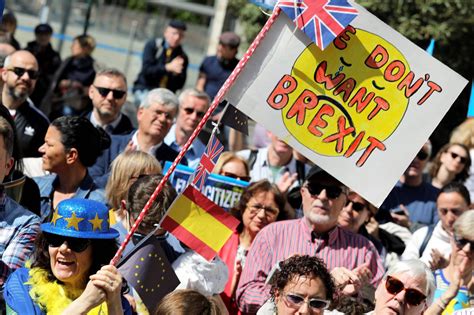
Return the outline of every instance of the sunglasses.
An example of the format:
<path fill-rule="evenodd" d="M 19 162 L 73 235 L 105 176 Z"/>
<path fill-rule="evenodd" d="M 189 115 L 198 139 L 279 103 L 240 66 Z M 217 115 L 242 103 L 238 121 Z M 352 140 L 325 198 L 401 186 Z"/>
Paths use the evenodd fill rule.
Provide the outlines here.
<path fill-rule="evenodd" d="M 316 310 L 323 310 L 327 308 L 330 304 L 330 301 L 321 299 L 313 298 L 306 301 L 304 298 L 296 294 L 290 293 L 286 293 L 288 294 L 284 294 L 285 299 L 289 307 L 294 309 L 298 309 L 304 304 L 302 303 L 307 303 L 311 309 Z"/>
<path fill-rule="evenodd" d="M 427 159 L 428 157 L 428 153 L 422 150 L 420 150 L 417 155 L 416 157 L 421 161 L 423 161 Z"/>
<path fill-rule="evenodd" d="M 336 199 L 340 196 L 343 191 L 342 187 L 336 186 L 330 186 L 317 184 L 313 183 L 314 184 L 309 184 L 305 186 L 309 193 L 313 196 L 319 195 L 324 189 L 326 192 L 326 196 L 330 199 Z"/>
<path fill-rule="evenodd" d="M 126 93 L 126 91 L 119 90 L 100 87 L 94 86 L 97 90 L 99 94 L 103 97 L 107 97 L 108 96 L 110 92 L 112 92 L 113 98 L 118 100 L 119 99 L 123 98 Z"/>
<path fill-rule="evenodd" d="M 359 212 L 363 211 L 366 207 L 366 205 L 362 203 L 358 202 L 353 202 L 355 201 L 348 200 L 346 203 L 346 207 L 350 205 L 352 202 L 352 209 L 357 212 Z"/>
<path fill-rule="evenodd" d="M 456 160 L 455 159 L 459 158 L 460 162 L 460 163 L 465 164 L 467 163 L 468 159 L 465 157 L 460 156 L 460 155 L 453 152 L 449 152 L 452 158 L 452 159 Z"/>
<path fill-rule="evenodd" d="M 195 111 L 198 118 L 202 118 L 205 114 L 205 112 L 194 110 L 196 109 L 190 108 L 182 108 L 187 115 L 190 115 L 194 113 Z"/>
<path fill-rule="evenodd" d="M 64 242 L 68 242 L 67 243 L 68 248 L 77 253 L 84 252 L 90 244 L 91 243 L 89 239 L 85 239 L 68 237 L 58 235 L 49 233 L 44 233 L 46 241 L 50 247 L 60 247 Z"/>
<path fill-rule="evenodd" d="M 35 70 L 28 70 L 24 68 L 20 67 L 11 67 L 13 68 L 8 68 L 7 70 L 12 72 L 19 77 L 21 77 L 25 74 L 23 73 L 28 73 L 29 78 L 33 80 L 34 80 L 38 79 L 39 75 L 39 71 Z"/>
<path fill-rule="evenodd" d="M 410 288 L 405 288 L 403 282 L 396 278 L 392 276 L 387 276 L 385 286 L 388 293 L 395 295 L 404 290 L 405 290 L 405 300 L 408 304 L 412 306 L 416 306 L 422 303 L 426 299 L 426 295 L 416 289 Z"/>
<path fill-rule="evenodd" d="M 249 176 L 239 176 L 233 173 L 229 172 L 223 172 L 222 175 L 228 177 L 241 180 L 249 182 L 251 179 L 251 177 Z"/>
<path fill-rule="evenodd" d="M 453 234 L 455 243 L 458 248 L 461 249 L 465 247 L 465 245 L 469 243 L 470 245 L 470 250 L 473 251 L 474 251 L 474 241 L 469 240 L 460 237 L 455 234 Z"/>

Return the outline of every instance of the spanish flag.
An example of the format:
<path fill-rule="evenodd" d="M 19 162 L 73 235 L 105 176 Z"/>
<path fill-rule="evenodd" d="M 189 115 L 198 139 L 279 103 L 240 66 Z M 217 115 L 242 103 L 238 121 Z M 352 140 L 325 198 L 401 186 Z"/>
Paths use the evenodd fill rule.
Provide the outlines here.
<path fill-rule="evenodd" d="M 199 191 L 190 184 L 179 197 L 173 203 L 159 225 L 171 233 L 182 242 L 208 260 L 212 260 L 238 226 L 239 221 L 206 197 Z"/>

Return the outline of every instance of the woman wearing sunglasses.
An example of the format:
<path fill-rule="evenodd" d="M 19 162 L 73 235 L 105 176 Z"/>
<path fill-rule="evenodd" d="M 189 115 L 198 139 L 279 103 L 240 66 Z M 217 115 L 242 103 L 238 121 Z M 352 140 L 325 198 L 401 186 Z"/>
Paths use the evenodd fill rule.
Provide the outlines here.
<path fill-rule="evenodd" d="M 474 262 L 474 234 L 472 230 L 474 226 L 474 210 L 468 210 L 459 217 L 454 224 L 454 229 L 451 241 L 451 255 L 449 264 L 446 268 L 435 271 L 436 287 L 435 295 L 436 301 L 433 305 L 439 312 L 429 314 L 450 314 L 456 310 L 474 306 L 469 304 L 473 302 L 474 294 L 473 266 Z"/>
<path fill-rule="evenodd" d="M 55 211 L 51 222 L 42 224 L 40 233 L 36 241 L 36 250 L 30 265 L 26 268 L 21 268 L 11 274 L 5 285 L 4 296 L 8 314 L 130 314 L 130 306 L 121 295 L 122 279 L 116 268 L 109 263 L 118 248 L 115 239 L 118 235 L 117 231 L 109 227 L 108 209 L 105 205 L 95 201 L 78 198 L 65 200 L 60 203 Z"/>
<path fill-rule="evenodd" d="M 285 199 L 277 187 L 266 180 L 262 180 L 250 184 L 244 191 L 237 205 L 229 211 L 241 222 L 235 232 L 219 252 L 219 256 L 227 265 L 229 272 L 228 280 L 225 288 L 221 296 L 228 309 L 230 314 L 238 314 L 238 309 L 234 299 L 236 290 L 249 248 L 259 231 L 270 223 L 287 218 L 285 210 Z"/>
<path fill-rule="evenodd" d="M 377 288 L 375 294 L 375 310 L 371 314 L 377 315 L 382 314 L 386 315 L 391 314 L 418 315 L 422 314 L 432 302 L 435 285 L 434 277 L 430 269 L 422 262 L 418 260 L 407 260 L 405 261 L 399 261 L 390 268 Z"/>
<path fill-rule="evenodd" d="M 468 148 L 462 144 L 458 143 L 448 143 L 442 147 L 433 160 L 429 173 L 432 179 L 431 184 L 439 189 L 450 183 L 455 181 L 463 183 L 469 176 L 469 170 L 472 163 Z"/>
<path fill-rule="evenodd" d="M 393 261 L 392 256 L 398 261 L 398 256 L 402 254 L 405 248 L 405 244 L 401 238 L 396 235 L 389 232 L 384 229 L 380 228 L 378 223 L 374 217 L 377 213 L 378 209 L 354 191 L 351 190 L 348 194 L 348 197 L 345 205 L 339 215 L 338 220 L 338 225 L 342 228 L 350 231 L 354 233 L 360 234 L 367 238 L 373 243 L 382 259 L 384 261 L 384 265 L 387 266 Z M 386 259 L 388 254 L 390 257 Z"/>
<path fill-rule="evenodd" d="M 271 281 L 271 298 L 260 309 L 256 315 L 265 315 L 276 314 L 280 315 L 301 314 L 323 314 L 325 309 L 327 309 L 333 300 L 336 289 L 332 278 L 323 261 L 316 257 L 305 255 L 303 256 L 295 255 L 281 262 Z"/>
<path fill-rule="evenodd" d="M 90 199 L 106 203 L 103 191 L 97 187 L 93 180 L 88 174 L 88 167 L 92 166 L 102 151 L 110 145 L 110 137 L 100 128 L 95 128 L 88 119 L 81 117 L 60 117 L 53 121 L 50 125 L 45 136 L 45 143 L 38 149 L 42 156 L 42 166 L 44 170 L 54 174 L 34 178 L 40 190 L 41 200 L 41 217 L 43 222 L 49 221 L 53 212 L 60 201 L 71 198 L 81 198 Z"/>

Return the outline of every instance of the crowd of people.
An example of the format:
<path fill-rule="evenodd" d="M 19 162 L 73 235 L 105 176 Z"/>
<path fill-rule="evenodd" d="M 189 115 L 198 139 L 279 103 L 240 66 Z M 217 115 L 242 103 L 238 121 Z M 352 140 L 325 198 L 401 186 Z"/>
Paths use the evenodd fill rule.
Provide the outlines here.
<path fill-rule="evenodd" d="M 250 183 L 229 212 L 240 224 L 212 261 L 206 260 L 158 225 L 178 193 L 170 182 L 165 185 L 123 253 L 129 253 L 139 241 L 150 235 L 157 239 L 180 281 L 178 288 L 157 302 L 156 310 L 147 310 L 136 291 L 110 262 L 160 181 L 166 161 L 174 161 L 204 116 L 217 92 L 238 63 L 237 55 L 240 39 L 235 33 L 225 32 L 220 36 L 216 54 L 203 59 L 197 82 L 187 82 L 188 57 L 183 46 L 187 27 L 183 21 L 170 20 L 161 37 L 150 39 L 145 45 L 141 71 L 130 89 L 125 75 L 115 68 L 99 68 L 93 57 L 95 39 L 86 33 L 73 38 L 70 57 L 63 59 L 51 46 L 52 26 L 40 23 L 34 30 L 35 39 L 23 46 L 14 38 L 17 21 L 12 12 L 6 12 L 0 30 L 1 81 L 0 132 L 0 263 L 0 311 L 14 314 L 332 314 L 461 314 L 469 309 L 474 313 L 474 165 L 474 118 L 469 118 L 452 132 L 451 140 L 433 156 L 430 141 L 425 143 L 381 206 L 376 207 L 295 150 L 281 139 L 257 125 L 250 136 L 236 146 L 230 138 L 237 133 L 221 132 L 227 145 L 214 170 L 215 174 Z M 199 136 L 187 150 L 181 163 L 196 168 L 206 148 L 206 136 Z M 136 121 L 121 111 L 128 100 L 136 109 Z M 210 118 L 216 122 L 225 108 L 219 107 Z"/>

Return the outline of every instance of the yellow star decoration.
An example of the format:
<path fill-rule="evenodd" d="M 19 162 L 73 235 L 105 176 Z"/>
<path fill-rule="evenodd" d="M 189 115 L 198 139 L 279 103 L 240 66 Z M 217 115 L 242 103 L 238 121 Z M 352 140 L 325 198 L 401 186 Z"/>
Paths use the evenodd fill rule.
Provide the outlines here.
<path fill-rule="evenodd" d="M 66 227 L 66 228 L 73 227 L 77 230 L 79 230 L 78 223 L 85 219 L 81 218 L 77 218 L 75 212 L 73 212 L 71 217 L 69 218 L 65 218 L 65 219 L 68 223 Z"/>
<path fill-rule="evenodd" d="M 59 215 L 57 211 L 54 211 L 52 221 L 51 219 L 51 223 L 55 226 L 56 225 L 56 221 L 64 216 Z"/>
<path fill-rule="evenodd" d="M 97 212 L 96 215 L 94 219 L 90 220 L 88 220 L 93 226 L 93 230 L 94 232 L 97 228 L 100 232 L 101 231 L 101 227 L 103 220 L 104 219 L 99 219 L 98 214 Z"/>

